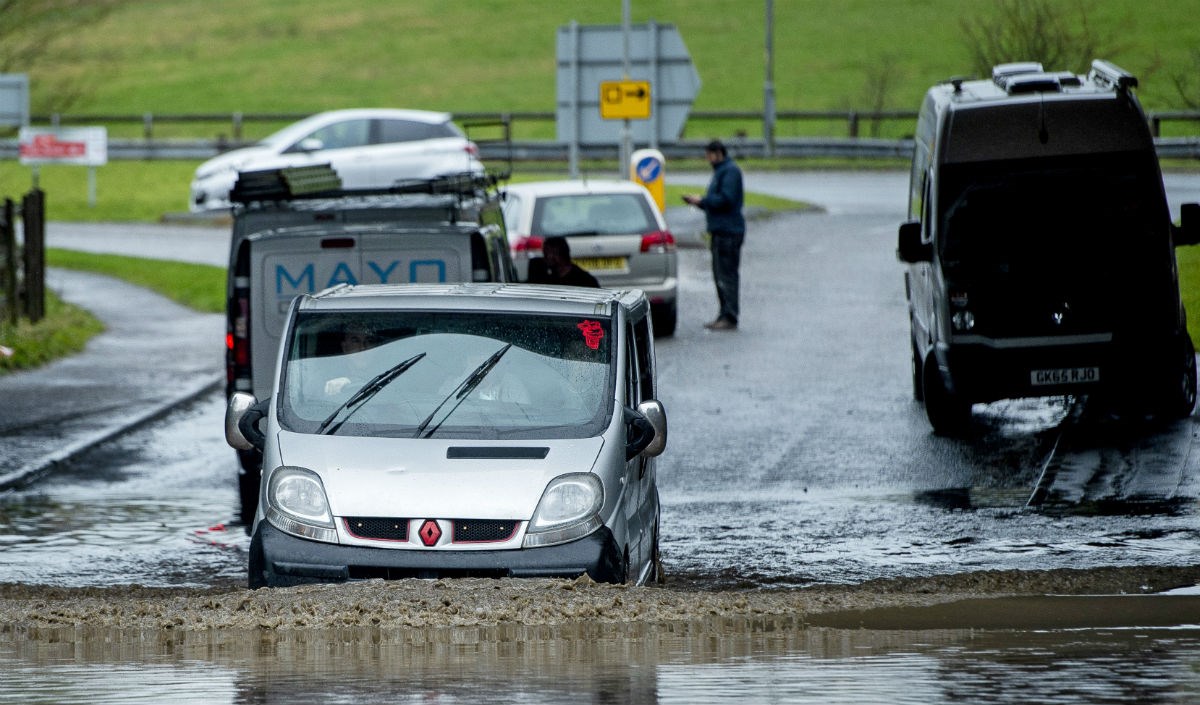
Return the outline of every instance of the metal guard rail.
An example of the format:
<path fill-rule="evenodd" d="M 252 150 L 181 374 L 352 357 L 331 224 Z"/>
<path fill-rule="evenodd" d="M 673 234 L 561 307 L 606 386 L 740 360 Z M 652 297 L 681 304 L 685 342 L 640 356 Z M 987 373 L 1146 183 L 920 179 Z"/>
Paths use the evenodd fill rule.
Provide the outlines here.
<path fill-rule="evenodd" d="M 816 158 L 874 159 L 910 159 L 913 143 L 911 139 L 849 138 L 816 137 L 812 138 L 780 138 L 775 140 L 774 157 L 791 159 Z M 204 160 L 236 145 L 222 144 L 215 140 L 174 140 L 110 139 L 108 143 L 109 160 Z M 512 159 L 516 162 L 545 161 L 567 161 L 569 146 L 563 142 L 546 141 L 514 141 L 511 145 Z M 1155 138 L 1159 158 L 1200 160 L 1200 136 L 1189 137 Z M 669 144 L 661 144 L 656 147 L 669 159 L 700 158 L 707 140 L 682 140 Z M 766 143 L 761 139 L 749 138 L 735 138 L 725 141 L 736 158 L 762 158 L 767 156 Z M 584 159 L 618 159 L 618 144 L 607 145 L 581 145 L 580 156 Z M 480 141 L 479 146 L 484 161 L 505 161 L 509 155 L 509 147 L 503 144 Z M 0 160 L 16 160 L 19 155 L 17 138 L 0 140 Z"/>

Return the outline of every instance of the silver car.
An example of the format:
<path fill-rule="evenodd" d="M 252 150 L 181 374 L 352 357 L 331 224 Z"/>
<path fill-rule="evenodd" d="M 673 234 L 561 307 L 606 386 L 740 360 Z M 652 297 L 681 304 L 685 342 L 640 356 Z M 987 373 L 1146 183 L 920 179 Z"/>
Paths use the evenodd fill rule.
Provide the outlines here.
<path fill-rule="evenodd" d="M 190 189 L 190 211 L 197 212 L 230 208 L 229 194 L 240 172 L 328 164 L 337 172 L 345 189 L 387 188 L 402 180 L 431 178 L 451 174 L 483 172 L 478 149 L 452 121 L 450 114 L 430 111 L 379 108 L 336 110 L 316 114 L 282 129 L 251 146 L 230 151 L 209 159 L 197 168 Z"/>
<path fill-rule="evenodd" d="M 226 420 L 227 441 L 236 448 L 260 447 L 265 460 L 249 555 L 250 588 L 375 578 L 434 577 L 576 577 L 585 573 L 597 581 L 646 583 L 658 577 L 659 503 L 654 460 L 666 447 L 666 412 L 656 399 L 654 355 L 647 300 L 641 292 L 504 284 L 343 286 L 294 300 L 284 334 L 274 394 L 261 404 L 245 392 L 232 395 Z"/>
<path fill-rule="evenodd" d="M 541 256 L 542 241 L 549 236 L 566 236 L 575 263 L 592 274 L 604 288 L 636 288 L 645 291 L 653 309 L 655 335 L 671 336 L 676 328 L 678 283 L 676 243 L 657 205 L 646 188 L 632 181 L 587 179 L 519 183 L 506 187 L 504 194 L 504 217 L 514 261 L 521 279 L 528 279 L 529 260 Z"/>

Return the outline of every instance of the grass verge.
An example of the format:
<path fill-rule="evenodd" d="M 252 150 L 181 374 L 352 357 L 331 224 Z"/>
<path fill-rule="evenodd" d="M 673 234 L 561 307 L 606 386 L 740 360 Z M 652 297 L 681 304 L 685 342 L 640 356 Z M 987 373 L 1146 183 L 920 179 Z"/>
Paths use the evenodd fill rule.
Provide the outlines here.
<path fill-rule="evenodd" d="M 47 266 L 94 272 L 114 277 L 156 292 L 180 304 L 204 313 L 219 313 L 225 310 L 226 269 L 217 266 L 160 260 L 118 255 L 97 254 L 51 248 L 47 252 Z"/>
<path fill-rule="evenodd" d="M 104 329 L 103 324 L 85 310 L 61 300 L 51 291 L 46 292 L 45 317 L 36 324 L 21 319 L 14 327 L 6 323 L 0 324 L 0 344 L 12 351 L 11 355 L 0 354 L 0 375 L 16 370 L 35 368 L 62 357 L 68 356 L 83 350 L 89 340 Z"/>
<path fill-rule="evenodd" d="M 97 254 L 52 248 L 47 250 L 47 266 L 100 273 L 152 290 L 180 304 L 201 312 L 217 313 L 224 311 L 225 269 L 215 266 L 156 260 L 128 256 Z M 0 354 L 0 374 L 17 370 L 34 368 L 81 351 L 91 337 L 103 331 L 103 324 L 84 309 L 63 301 L 50 290 L 46 291 L 46 316 L 35 325 L 23 320 L 15 326 L 0 323 L 0 344 L 12 351 L 11 355 Z"/>

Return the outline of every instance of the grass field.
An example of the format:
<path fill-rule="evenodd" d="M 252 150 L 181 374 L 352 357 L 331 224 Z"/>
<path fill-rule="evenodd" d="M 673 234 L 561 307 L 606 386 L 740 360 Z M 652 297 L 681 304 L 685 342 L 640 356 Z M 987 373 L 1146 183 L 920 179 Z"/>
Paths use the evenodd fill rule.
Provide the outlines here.
<path fill-rule="evenodd" d="M 556 33 L 568 23 L 619 25 L 621 1 L 406 0 L 399 2 L 280 0 L 186 2 L 182 0 L 127 0 L 93 27 L 64 26 L 30 74 L 33 113 L 45 112 L 68 84 L 80 91 L 68 113 L 98 115 L 275 113 L 292 114 L 370 105 L 439 109 L 454 112 L 553 111 L 556 104 Z M 779 0 L 773 3 L 774 87 L 778 111 L 863 108 L 914 109 L 931 82 L 971 72 L 963 23 L 976 23 L 996 12 L 994 0 Z M 675 24 L 703 82 L 693 110 L 756 111 L 762 106 L 765 75 L 766 3 L 741 0 L 630 0 L 631 21 Z M 1189 21 L 1196 0 L 1063 0 L 1055 3 L 1077 31 L 1085 19 L 1105 55 L 1141 77 L 1140 95 L 1149 109 L 1181 107 L 1174 78 L 1197 68 L 1200 22 Z M 146 221 L 186 209 L 187 186 L 196 162 L 111 163 L 96 170 L 96 205 L 88 206 L 88 169 L 77 167 L 43 167 L 38 174 L 52 219 Z M 31 168 L 0 161 L 0 196 L 17 197 L 31 186 Z M 762 133 L 757 120 L 687 125 L 688 137 Z M 213 137 L 231 131 L 228 123 L 156 127 L 156 136 Z M 781 123 L 778 134 L 845 134 L 845 123 Z M 141 125 L 107 125 L 110 136 L 137 136 Z M 278 125 L 251 123 L 245 137 L 258 138 Z M 553 138 L 553 124 L 530 128 L 539 134 L 515 136 Z M 884 126 L 895 137 L 912 130 L 902 122 Z M 1086 57 L 1069 69 L 1086 70 Z"/>
<path fill-rule="evenodd" d="M 398 3 L 351 0 L 207 0 L 127 0 L 105 19 L 91 26 L 62 26 L 45 50 L 45 59 L 27 70 L 9 65 L 5 71 L 29 73 L 34 114 L 59 110 L 66 86 L 79 94 L 66 113 L 87 115 L 305 113 L 344 107 L 381 106 L 435 109 L 453 112 L 554 111 L 556 103 L 556 32 L 569 23 L 619 25 L 621 0 L 404 0 Z M 774 83 L 777 110 L 915 109 L 928 85 L 953 75 L 972 74 L 964 28 L 995 12 L 995 0 L 777 0 L 773 3 Z M 1138 75 L 1142 102 L 1151 111 L 1185 107 L 1176 82 L 1180 79 L 1200 102 L 1200 32 L 1195 0 L 1063 0 L 1055 2 L 1076 32 L 1085 23 L 1098 39 L 1098 53 Z M 763 104 L 766 58 L 765 2 L 738 0 L 630 0 L 633 21 L 676 25 L 702 81 L 693 111 L 757 111 Z M 88 204 L 88 170 L 78 167 L 42 167 L 36 177 L 46 193 L 49 219 L 75 221 L 152 221 L 186 209 L 187 186 L 197 162 L 164 161 L 148 163 L 114 162 L 96 170 L 96 204 Z M 1182 247 L 1179 257 L 1186 302 L 1200 319 L 1200 250 Z M 757 120 L 688 124 L 687 137 L 761 135 Z M 9 160 L 0 164 L 0 197 L 18 198 L 31 187 L 33 172 Z M 845 135 L 845 123 L 780 122 L 778 135 Z M 230 130 L 226 122 L 157 128 L 159 137 L 214 137 Z M 199 292 L 217 291 L 210 281 L 220 273 L 184 270 L 164 287 L 200 282 Z M 57 251 L 50 264 L 104 269 L 112 264 Z M 553 124 L 539 124 L 516 138 L 552 138 Z M 107 126 L 112 137 L 139 136 L 141 125 Z M 884 136 L 900 136 L 912 130 L 902 122 L 883 125 Z M 252 124 L 245 137 L 260 138 L 278 125 Z M 1168 125 L 1166 134 L 1195 134 L 1200 126 Z M 1090 55 L 1055 69 L 1086 70 Z M 191 304 L 201 308 L 220 307 L 201 294 Z M 783 209 L 795 204 L 752 200 L 751 204 Z M 118 263 L 127 276 L 138 269 L 136 261 Z M 669 199 L 679 193 L 668 178 Z"/>
<path fill-rule="evenodd" d="M 620 25 L 621 0 L 405 0 L 401 2 L 362 2 L 358 0 L 206 0 L 129 0 L 95 27 L 65 27 L 49 48 L 52 59 L 30 70 L 35 114 L 52 98 L 41 90 L 73 78 L 83 94 L 69 112 L 95 114 L 292 113 L 377 105 L 456 111 L 554 111 L 556 98 L 556 34 L 572 20 L 584 25 Z M 773 3 L 774 87 L 779 111 L 867 108 L 914 109 L 930 83 L 972 71 L 962 23 L 976 23 L 996 12 L 993 0 L 780 0 Z M 762 105 L 765 74 L 766 3 L 741 0 L 631 0 L 631 22 L 673 24 L 678 28 L 702 81 L 694 110 L 758 110 Z M 1150 110 L 1181 107 L 1171 78 L 1193 69 L 1200 35 L 1195 0 L 1057 0 L 1072 32 L 1087 24 L 1104 55 L 1142 78 L 1141 96 Z M 1055 69 L 1085 70 L 1092 56 Z M 727 130 L 758 130 L 752 123 L 721 126 Z M 799 125 L 780 124 L 780 134 L 801 130 Z M 705 128 L 689 129 L 689 134 L 707 136 Z"/>

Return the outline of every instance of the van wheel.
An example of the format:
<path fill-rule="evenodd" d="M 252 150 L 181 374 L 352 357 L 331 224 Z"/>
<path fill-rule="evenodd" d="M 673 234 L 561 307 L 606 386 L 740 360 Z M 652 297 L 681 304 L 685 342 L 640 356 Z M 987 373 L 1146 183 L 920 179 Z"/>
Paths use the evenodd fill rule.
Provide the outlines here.
<path fill-rule="evenodd" d="M 912 393 L 915 401 L 922 402 L 925 400 L 923 384 L 922 365 L 915 339 L 910 338 L 911 350 L 911 357 Z"/>
<path fill-rule="evenodd" d="M 248 577 L 247 584 L 249 589 L 254 590 L 269 586 L 265 573 L 265 560 L 260 539 L 257 535 L 252 538 L 250 545 L 247 566 Z"/>
<path fill-rule="evenodd" d="M 1184 355 L 1181 364 L 1181 368 L 1172 386 L 1168 391 L 1163 401 L 1163 409 L 1165 414 L 1173 418 L 1185 418 L 1191 415 L 1197 399 L 1197 370 L 1194 345 L 1189 337 L 1185 337 L 1183 348 Z"/>
<path fill-rule="evenodd" d="M 256 513 L 260 486 L 261 468 L 256 467 L 248 469 L 238 473 L 238 479 L 240 506 L 239 517 L 243 524 L 248 527 L 252 522 Z"/>
<path fill-rule="evenodd" d="M 665 574 L 663 569 L 659 544 L 659 537 L 658 522 L 656 521 L 650 560 L 651 560 L 651 572 L 647 584 L 665 584 Z"/>
<path fill-rule="evenodd" d="M 673 336 L 677 325 L 677 302 L 673 302 L 669 305 L 651 306 L 651 313 L 655 337 L 668 337 Z"/>
<path fill-rule="evenodd" d="M 968 428 L 971 415 L 971 404 L 947 389 L 937 365 L 935 355 L 929 354 L 922 368 L 922 387 L 927 416 L 934 431 L 937 435 L 950 436 L 960 435 Z"/>

